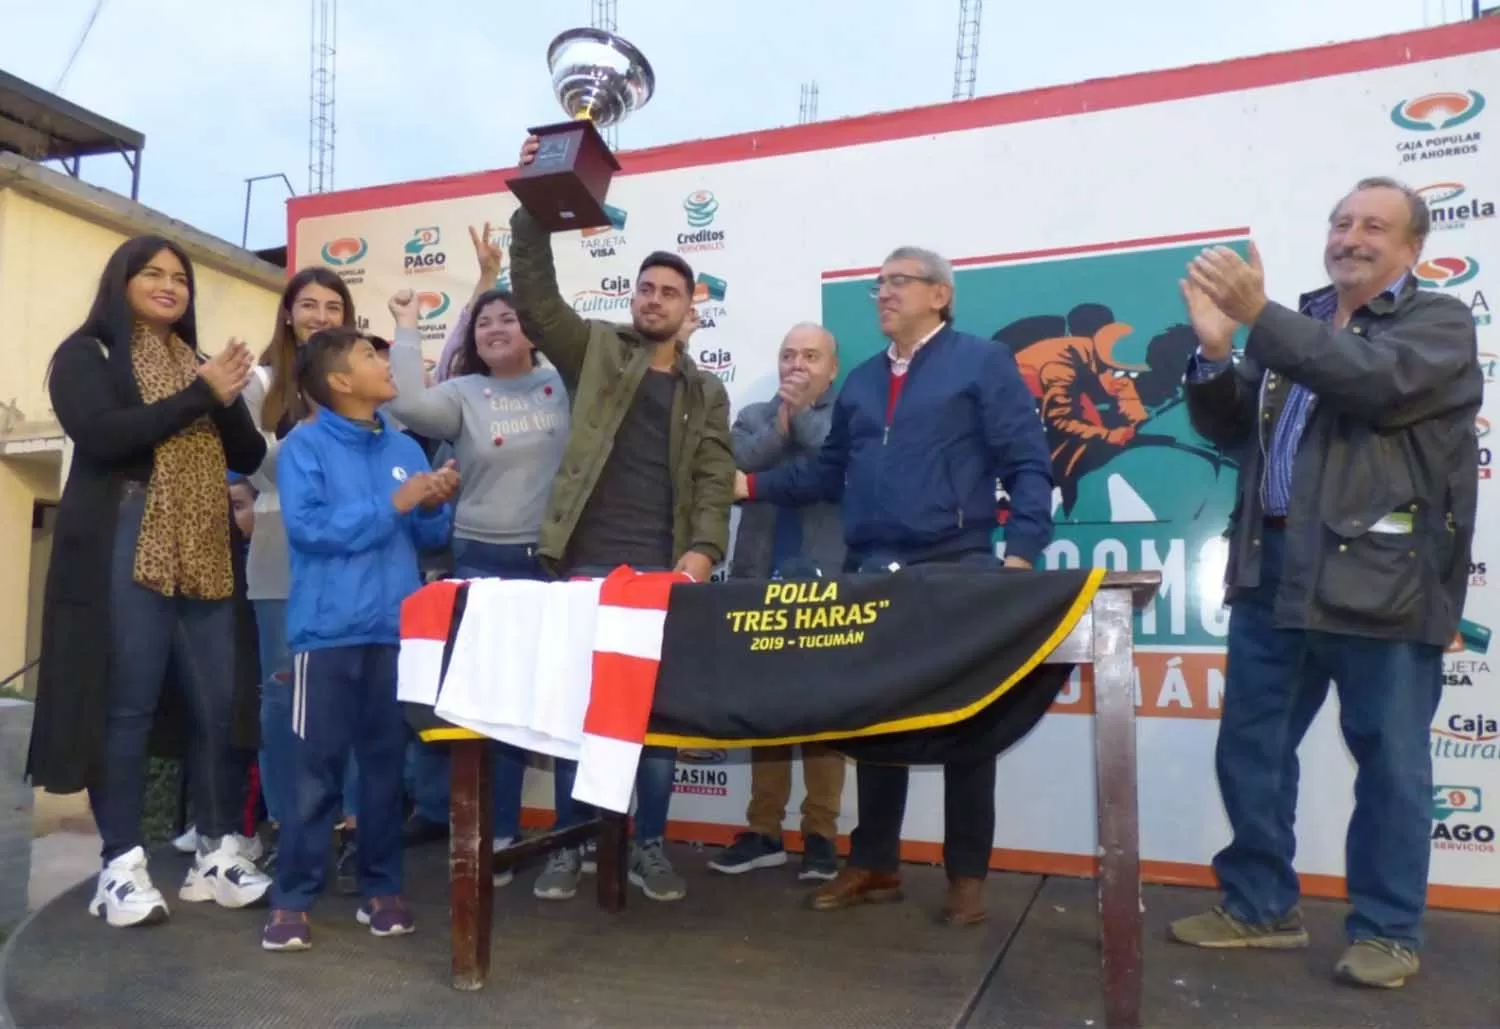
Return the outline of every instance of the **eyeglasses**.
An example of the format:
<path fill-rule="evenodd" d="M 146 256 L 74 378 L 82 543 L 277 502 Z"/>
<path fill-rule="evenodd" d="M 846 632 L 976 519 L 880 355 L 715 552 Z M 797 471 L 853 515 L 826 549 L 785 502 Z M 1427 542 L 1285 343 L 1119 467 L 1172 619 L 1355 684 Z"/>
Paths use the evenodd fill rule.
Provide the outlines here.
<path fill-rule="evenodd" d="M 929 276 L 898 274 L 887 276 L 878 276 L 871 284 L 869 288 L 869 295 L 877 298 L 883 286 L 888 286 L 894 290 L 898 290 L 916 282 L 931 284 L 936 284 L 937 280 Z"/>

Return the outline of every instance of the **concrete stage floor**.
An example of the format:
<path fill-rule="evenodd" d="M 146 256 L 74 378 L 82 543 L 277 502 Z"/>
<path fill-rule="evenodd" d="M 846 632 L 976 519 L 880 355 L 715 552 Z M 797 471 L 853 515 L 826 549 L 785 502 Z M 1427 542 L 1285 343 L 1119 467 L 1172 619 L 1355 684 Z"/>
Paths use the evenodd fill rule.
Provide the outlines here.
<path fill-rule="evenodd" d="M 678 904 L 652 903 L 633 890 L 625 913 L 609 917 L 594 906 L 590 879 L 573 902 L 543 902 L 530 895 L 531 869 L 496 893 L 496 936 L 490 983 L 482 993 L 462 994 L 449 988 L 444 848 L 429 846 L 408 851 L 408 879 L 419 930 L 410 937 L 379 941 L 354 924 L 354 899 L 329 896 L 315 912 L 313 951 L 297 954 L 266 954 L 257 945 L 264 910 L 233 911 L 175 901 L 186 858 L 165 850 L 152 857 L 153 876 L 173 907 L 166 926 L 113 931 L 86 914 L 92 879 L 62 894 L 19 928 L 4 950 L 0 1025 L 162 1029 L 210 1027 L 334 1026 L 677 1027 L 784 1027 L 884 1029 L 1104 1026 L 1098 978 L 1094 884 L 1089 881 L 996 874 L 987 885 L 991 922 L 980 929 L 949 930 L 934 921 L 945 883 L 940 869 L 909 866 L 907 903 L 825 915 L 803 909 L 794 865 L 730 879 L 706 870 L 707 852 L 676 846 L 672 858 L 689 879 L 690 896 Z M 1333 983 L 1329 972 L 1342 946 L 1342 904 L 1312 901 L 1304 907 L 1315 941 L 1307 952 L 1233 953 L 1198 951 L 1165 942 L 1165 922 L 1213 902 L 1205 890 L 1147 887 L 1146 1025 L 1155 1027 L 1325 1027 L 1469 1029 L 1500 1024 L 1500 917 L 1436 911 L 1430 914 L 1423 973 L 1402 991 L 1366 991 Z"/>

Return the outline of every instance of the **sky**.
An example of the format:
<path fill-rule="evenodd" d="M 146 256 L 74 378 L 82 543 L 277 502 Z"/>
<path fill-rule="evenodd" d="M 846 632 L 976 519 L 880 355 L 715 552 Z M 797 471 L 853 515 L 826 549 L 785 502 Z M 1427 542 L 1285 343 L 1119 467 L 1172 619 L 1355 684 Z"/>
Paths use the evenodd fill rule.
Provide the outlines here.
<path fill-rule="evenodd" d="M 97 0 L 0 0 L 0 68 L 146 135 L 140 201 L 234 244 L 241 240 L 246 177 L 284 173 L 299 194 L 308 190 L 310 0 L 107 0 L 59 89 L 58 83 Z M 952 99 L 959 2 L 948 0 L 617 0 L 617 29 L 644 52 L 656 71 L 657 95 L 618 129 L 620 151 L 793 124 L 798 118 L 801 83 L 817 81 L 819 121 L 936 103 Z M 531 7 L 512 0 L 344 0 L 338 5 L 334 189 L 344 189 L 511 166 L 527 127 L 560 119 L 544 55 L 557 32 L 589 23 L 589 0 L 554 0 Z M 1019 4 L 990 0 L 982 14 L 977 92 L 986 95 L 1364 38 L 1462 19 L 1469 0 L 1143 0 L 1078 0 Z M 285 185 L 270 180 L 254 186 L 247 243 L 253 249 L 285 243 Z M 129 194 L 129 174 L 123 160 L 103 155 L 84 161 L 84 180 Z"/>

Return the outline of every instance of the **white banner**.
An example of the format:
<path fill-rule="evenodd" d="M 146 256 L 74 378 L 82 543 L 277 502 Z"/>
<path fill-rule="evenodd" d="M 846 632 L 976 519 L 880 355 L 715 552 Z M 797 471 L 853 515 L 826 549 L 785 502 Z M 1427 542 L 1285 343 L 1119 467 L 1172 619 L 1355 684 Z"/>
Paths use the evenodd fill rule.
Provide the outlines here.
<path fill-rule="evenodd" d="M 585 316 L 627 320 L 634 273 L 649 250 L 678 250 L 695 268 L 703 327 L 693 339 L 693 357 L 724 379 L 736 408 L 774 394 L 776 352 L 785 330 L 802 319 L 820 319 L 838 335 L 845 369 L 882 348 L 867 288 L 875 267 L 898 244 L 932 247 L 957 262 L 957 324 L 987 336 L 1031 316 L 1054 315 L 1079 337 L 1078 324 L 1124 326 L 1113 358 L 1131 364 L 1138 398 L 1153 413 L 1137 439 L 1060 491 L 1051 567 L 1160 568 L 1166 585 L 1154 606 L 1137 619 L 1141 840 L 1148 879 L 1208 884 L 1210 858 L 1229 838 L 1212 767 L 1223 681 L 1222 534 L 1237 472 L 1192 434 L 1179 399 L 1185 352 L 1177 281 L 1187 260 L 1207 242 L 1258 243 L 1273 298 L 1288 303 L 1326 281 L 1321 259 L 1329 211 L 1358 178 L 1389 173 L 1423 190 L 1435 222 L 1418 274 L 1425 286 L 1460 298 L 1474 313 L 1488 383 L 1480 439 L 1500 416 L 1496 380 L 1500 344 L 1486 291 L 1500 289 L 1500 183 L 1499 114 L 1476 87 L 1500 83 L 1500 19 L 1492 25 L 1364 43 L 1196 69 L 813 127 L 648 152 L 611 186 L 612 228 L 553 240 L 563 290 Z M 494 174 L 293 201 L 296 259 L 332 265 L 348 280 L 363 320 L 388 332 L 387 297 L 408 285 L 422 292 L 423 334 L 434 357 L 477 275 L 466 227 L 487 221 L 504 228 L 514 203 Z M 1448 687 L 1432 732 L 1435 778 L 1432 881 L 1435 904 L 1500 911 L 1500 693 L 1488 628 L 1500 623 L 1496 489 L 1485 448 L 1479 525 L 1463 634 L 1445 660 Z M 1033 734 L 1000 759 L 996 867 L 1089 874 L 1096 846 L 1090 685 L 1081 674 Z M 1355 768 L 1340 738 L 1335 698 L 1324 707 L 1303 745 L 1297 864 L 1313 894 L 1339 892 Z M 703 754 L 681 762 L 672 813 L 678 836 L 723 841 L 743 824 L 750 776 L 742 755 Z M 937 861 L 942 832 L 940 771 L 915 772 L 904 831 L 910 857 Z M 527 803 L 550 807 L 550 783 L 533 775 Z M 841 829 L 853 826 L 855 787 L 849 776 Z M 797 826 L 798 785 L 787 824 Z"/>

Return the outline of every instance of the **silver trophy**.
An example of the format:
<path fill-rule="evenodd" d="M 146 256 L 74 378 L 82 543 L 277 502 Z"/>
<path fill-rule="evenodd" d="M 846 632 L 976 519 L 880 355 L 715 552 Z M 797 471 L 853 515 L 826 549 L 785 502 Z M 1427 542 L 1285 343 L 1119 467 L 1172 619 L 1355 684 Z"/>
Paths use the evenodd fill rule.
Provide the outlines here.
<path fill-rule="evenodd" d="M 596 28 L 577 28 L 560 33 L 549 46 L 547 57 L 555 96 L 571 121 L 529 128 L 540 144 L 532 162 L 524 166 L 506 183 L 519 202 L 541 225 L 554 232 L 606 226 L 611 222 L 603 204 L 611 179 L 620 166 L 598 129 L 618 123 L 650 101 L 655 85 L 654 71 L 640 50 L 621 37 Z"/>

